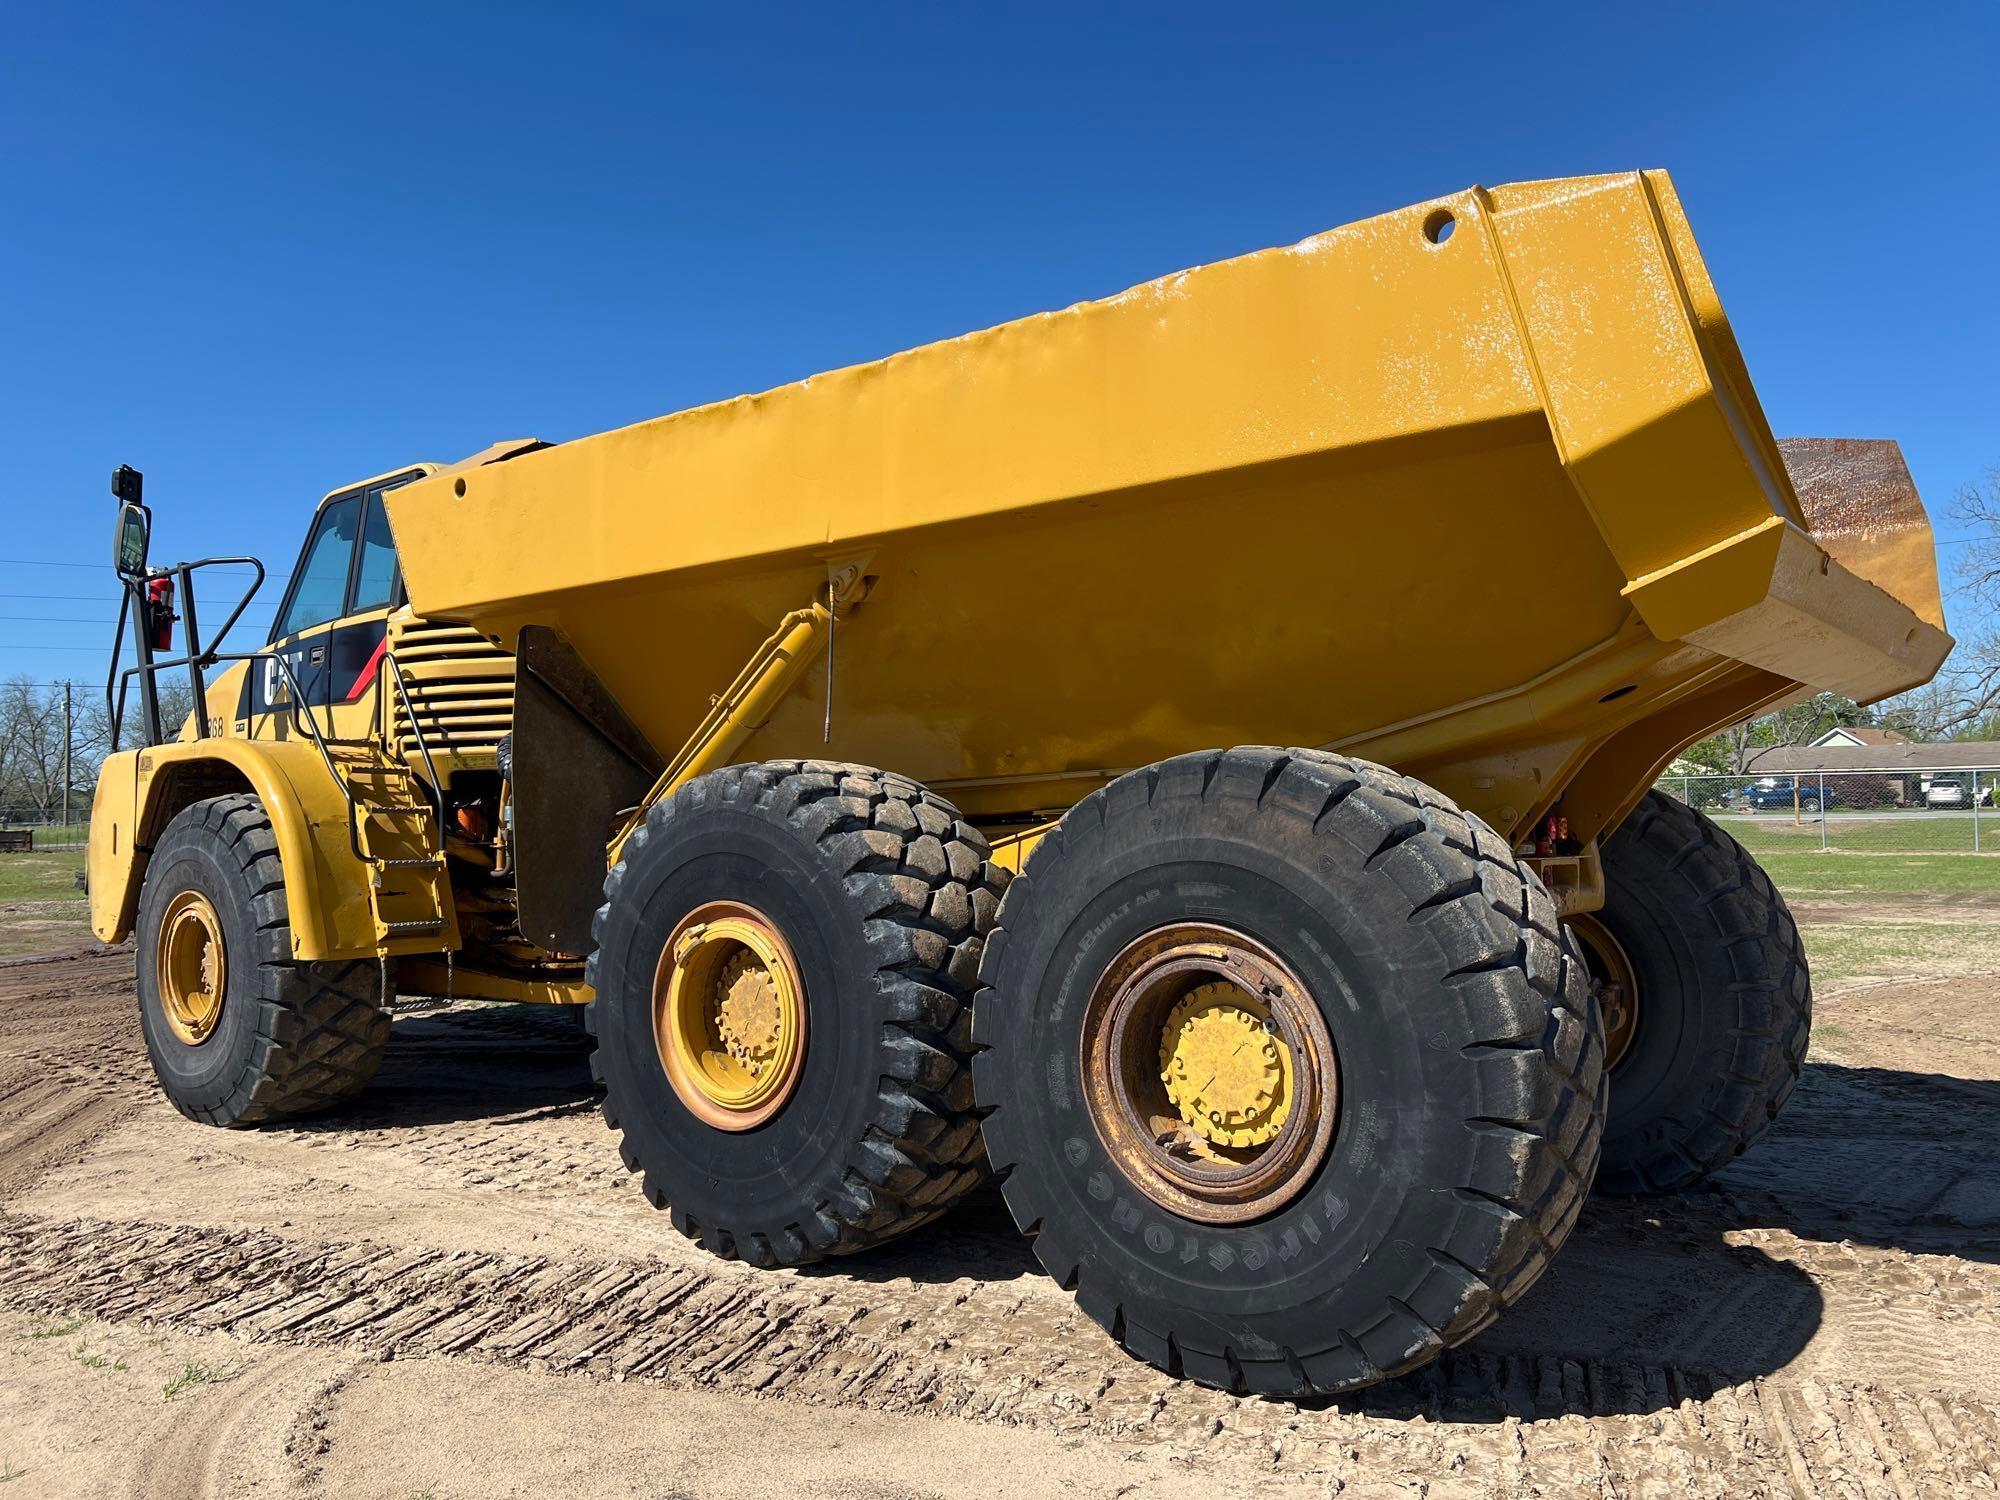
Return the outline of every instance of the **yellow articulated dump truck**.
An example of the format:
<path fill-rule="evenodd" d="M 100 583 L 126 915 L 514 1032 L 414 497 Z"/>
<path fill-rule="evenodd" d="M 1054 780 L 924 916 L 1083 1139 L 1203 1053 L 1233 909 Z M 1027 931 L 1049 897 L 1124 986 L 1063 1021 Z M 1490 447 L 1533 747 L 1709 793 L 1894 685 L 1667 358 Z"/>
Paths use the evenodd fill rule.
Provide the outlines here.
<path fill-rule="evenodd" d="M 225 1127 L 277 1121 L 354 1096 L 383 1054 L 395 994 L 586 1005 L 606 1119 L 649 1198 L 712 1253 L 780 1267 L 871 1247 L 934 1218 L 991 1175 L 1050 1273 L 1131 1353 L 1177 1375 L 1259 1394 L 1345 1391 L 1409 1369 L 1482 1329 L 1545 1270 L 1591 1191 L 1675 1192 L 1728 1162 L 1768 1128 L 1799 1076 L 1811 1008 L 1805 957 L 1781 896 L 1726 831 L 1649 787 L 1692 740 L 1819 688 L 1871 701 L 1930 679 L 1948 650 L 1926 518 L 1907 483 L 1822 516 L 1789 477 L 1669 179 L 1645 173 L 1478 189 L 876 362 L 576 441 L 504 443 L 458 465 L 411 464 L 330 494 L 316 512 L 266 646 L 228 653 L 202 632 L 193 591 L 206 561 L 154 568 L 137 474 L 115 478 L 133 661 L 111 683 L 144 732 L 104 764 L 90 835 L 90 902 L 101 939 L 135 937 L 142 1025 L 163 1089 L 186 1115 Z M 161 725 L 155 681 L 186 671 L 198 706 L 182 726 Z"/>

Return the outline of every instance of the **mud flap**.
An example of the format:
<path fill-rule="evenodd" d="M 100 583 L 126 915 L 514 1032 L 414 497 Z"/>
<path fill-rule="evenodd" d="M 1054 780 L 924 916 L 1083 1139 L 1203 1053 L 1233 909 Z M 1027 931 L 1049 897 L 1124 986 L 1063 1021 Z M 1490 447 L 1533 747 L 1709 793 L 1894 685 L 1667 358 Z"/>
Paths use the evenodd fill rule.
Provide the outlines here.
<path fill-rule="evenodd" d="M 512 756 L 514 828 L 520 924 L 524 937 L 553 952 L 586 952 L 592 947 L 591 919 L 601 899 L 606 849 L 617 813 L 641 802 L 664 768 L 664 762 L 612 695 L 564 637 L 549 627 L 529 626 L 521 630 L 518 646 Z"/>

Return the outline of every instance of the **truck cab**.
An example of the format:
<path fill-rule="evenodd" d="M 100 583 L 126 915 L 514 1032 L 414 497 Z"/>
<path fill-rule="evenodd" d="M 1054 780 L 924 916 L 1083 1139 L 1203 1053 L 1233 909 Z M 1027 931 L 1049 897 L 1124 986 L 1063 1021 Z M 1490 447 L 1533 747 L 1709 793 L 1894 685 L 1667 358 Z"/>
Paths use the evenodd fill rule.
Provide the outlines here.
<path fill-rule="evenodd" d="M 382 497 L 385 491 L 436 471 L 436 466 L 422 463 L 327 494 L 320 502 L 273 621 L 267 646 L 271 654 L 244 675 L 234 716 L 252 738 L 286 734 L 291 704 L 294 681 L 334 738 L 358 738 L 365 725 L 355 720 L 371 704 L 387 646 L 390 614 L 404 603 L 401 575 Z"/>
<path fill-rule="evenodd" d="M 408 601 L 383 495 L 446 467 L 415 462 L 334 489 L 315 506 L 265 641 L 253 649 L 226 650 L 229 625 L 205 639 L 198 622 L 216 615 L 193 597 L 209 563 L 256 564 L 253 559 L 222 559 L 155 570 L 129 555 L 121 525 L 120 571 L 133 591 L 142 661 L 111 680 L 113 712 L 131 738 L 126 697 L 169 668 L 189 669 L 202 708 L 106 760 L 98 792 L 100 823 L 91 858 L 93 926 L 107 942 L 131 932 L 153 844 L 178 813 L 222 791 L 256 796 L 282 846 L 293 955 L 307 961 L 372 958 L 385 968 L 381 982 L 409 992 L 527 1000 L 572 999 L 581 989 L 580 963 L 524 942 L 516 918 L 499 750 L 512 725 L 514 658 L 476 629 L 415 616 Z M 508 444 L 454 467 L 469 467 L 526 445 Z"/>

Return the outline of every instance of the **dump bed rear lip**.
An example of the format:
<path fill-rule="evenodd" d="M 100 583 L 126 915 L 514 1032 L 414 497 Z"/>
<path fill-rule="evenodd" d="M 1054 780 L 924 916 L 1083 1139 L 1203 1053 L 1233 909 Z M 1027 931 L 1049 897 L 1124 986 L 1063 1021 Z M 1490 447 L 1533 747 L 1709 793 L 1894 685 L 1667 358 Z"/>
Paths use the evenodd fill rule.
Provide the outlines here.
<path fill-rule="evenodd" d="M 1869 703 L 1930 679 L 1953 645 L 1952 637 L 1919 617 L 1915 611 L 1834 559 L 1812 536 L 1783 517 L 1774 516 L 1757 527 L 1627 586 L 1625 592 L 1660 639 L 1684 641 L 1794 681 Z M 1714 600 L 1753 601 L 1718 614 Z"/>

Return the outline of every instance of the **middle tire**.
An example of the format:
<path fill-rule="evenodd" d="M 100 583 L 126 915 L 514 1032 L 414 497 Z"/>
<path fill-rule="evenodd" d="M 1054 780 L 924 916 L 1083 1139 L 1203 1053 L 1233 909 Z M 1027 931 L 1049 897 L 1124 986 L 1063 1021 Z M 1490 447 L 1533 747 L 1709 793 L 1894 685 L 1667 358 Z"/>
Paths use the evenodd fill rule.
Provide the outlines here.
<path fill-rule="evenodd" d="M 1423 784 L 1365 762 L 1314 752 L 1256 748 L 1183 756 L 1126 776 L 1078 804 L 1040 844 L 1010 890 L 987 948 L 975 1018 L 975 1079 L 990 1157 L 1012 1211 L 1046 1268 L 1125 1349 L 1168 1372 L 1233 1390 L 1294 1396 L 1360 1387 L 1416 1366 L 1478 1331 L 1535 1280 L 1574 1224 L 1595 1168 L 1605 1109 L 1602 1032 L 1593 992 L 1542 885 L 1493 831 Z"/>
<path fill-rule="evenodd" d="M 788 761 L 730 767 L 694 779 L 652 807 L 607 878 L 588 975 L 597 995 L 587 1013 L 606 1122 L 622 1132 L 621 1155 L 678 1230 L 715 1254 L 763 1265 L 797 1264 L 869 1247 L 936 1216 L 986 1175 L 969 1078 L 970 1003 L 983 944 L 1005 883 L 982 836 L 918 783 L 857 765 Z"/>

